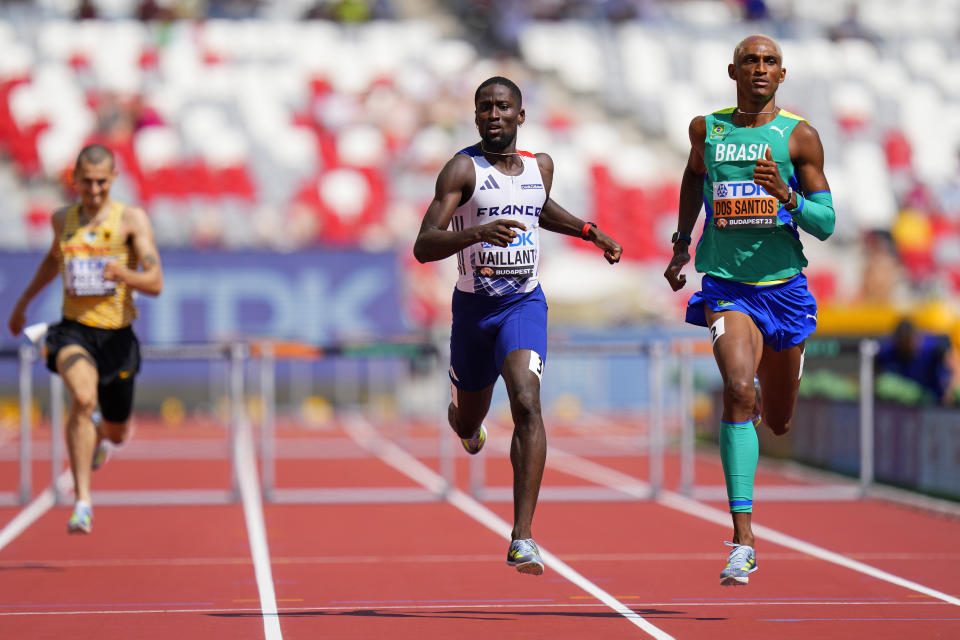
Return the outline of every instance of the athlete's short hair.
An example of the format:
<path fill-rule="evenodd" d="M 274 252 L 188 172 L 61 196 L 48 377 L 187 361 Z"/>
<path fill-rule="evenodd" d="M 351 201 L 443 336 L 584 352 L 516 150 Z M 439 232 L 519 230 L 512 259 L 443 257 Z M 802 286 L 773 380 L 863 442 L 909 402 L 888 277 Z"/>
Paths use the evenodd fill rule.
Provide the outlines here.
<path fill-rule="evenodd" d="M 481 90 L 488 86 L 495 85 L 501 85 L 507 87 L 515 99 L 516 99 L 518 108 L 522 106 L 522 95 L 520 89 L 514 82 L 507 78 L 502 76 L 494 76 L 482 82 L 477 89 L 475 93 L 475 106 L 478 101 Z"/>
<path fill-rule="evenodd" d="M 747 42 L 748 41 L 755 38 L 763 38 L 772 42 L 782 63 L 783 59 L 782 49 L 779 44 L 772 38 L 764 34 L 757 33 L 746 37 L 737 44 L 734 50 L 733 57 L 733 63 L 737 64 L 742 55 Z"/>
<path fill-rule="evenodd" d="M 106 147 L 99 144 L 91 144 L 84 147 L 78 155 L 75 166 L 75 170 L 79 170 L 82 163 L 98 164 L 108 159 L 112 170 L 114 166 L 114 154 Z"/>

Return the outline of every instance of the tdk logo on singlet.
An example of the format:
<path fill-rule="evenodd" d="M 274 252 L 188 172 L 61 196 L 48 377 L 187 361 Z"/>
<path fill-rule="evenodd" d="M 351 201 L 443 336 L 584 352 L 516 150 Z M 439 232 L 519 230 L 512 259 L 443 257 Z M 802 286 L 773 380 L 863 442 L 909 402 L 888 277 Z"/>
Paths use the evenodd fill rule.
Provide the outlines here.
<path fill-rule="evenodd" d="M 533 239 L 533 231 L 519 232 L 517 236 L 507 247 L 535 246 L 535 243 Z M 485 242 L 480 242 L 483 249 L 493 249 L 500 248 L 495 245 Z"/>
<path fill-rule="evenodd" d="M 530 246 L 534 246 L 533 237 L 532 239 L 533 233 L 532 231 L 527 231 L 529 232 L 518 233 L 517 237 L 511 243 L 508 247 Z"/>
<path fill-rule="evenodd" d="M 748 197 L 769 197 L 769 194 L 765 191 L 763 187 L 752 182 L 730 182 L 718 182 L 714 184 L 715 190 L 715 198 L 739 198 Z"/>
<path fill-rule="evenodd" d="M 480 188 L 481 191 L 485 190 L 494 189 L 500 189 L 498 183 L 494 180 L 493 176 L 488 176 Z"/>

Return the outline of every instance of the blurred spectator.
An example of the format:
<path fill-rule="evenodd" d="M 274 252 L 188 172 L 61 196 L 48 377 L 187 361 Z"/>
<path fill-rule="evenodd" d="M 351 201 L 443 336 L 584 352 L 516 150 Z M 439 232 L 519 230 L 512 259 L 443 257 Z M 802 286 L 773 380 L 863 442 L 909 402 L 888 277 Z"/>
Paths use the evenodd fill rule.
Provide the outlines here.
<path fill-rule="evenodd" d="M 896 302 L 903 279 L 901 265 L 895 251 L 892 238 L 889 232 L 881 230 L 873 230 L 865 234 L 863 238 L 863 266 L 861 286 L 859 301 L 863 304 L 876 304 L 883 305 Z"/>
<path fill-rule="evenodd" d="M 389 0 L 317 0 L 307 9 L 302 18 L 306 20 L 330 20 L 345 23 L 354 23 L 367 22 L 373 20 L 390 20 L 396 18 L 396 14 Z"/>
<path fill-rule="evenodd" d="M 915 181 L 904 198 L 904 202 L 891 228 L 891 234 L 896 246 L 897 252 L 912 281 L 919 283 L 924 281 L 930 277 L 935 268 L 933 251 L 935 236 L 933 222 L 934 206 L 928 189 L 921 183 Z"/>
<path fill-rule="evenodd" d="M 136 16 L 138 20 L 146 22 L 157 21 L 167 21 L 172 20 L 175 16 L 173 12 L 169 8 L 163 7 L 155 0 L 142 0 L 139 4 L 136 11 Z"/>
<path fill-rule="evenodd" d="M 209 18 L 242 19 L 257 17 L 260 8 L 265 2 L 265 0 L 210 0 L 208 4 L 207 14 Z"/>
<path fill-rule="evenodd" d="M 857 1 L 849 5 L 846 18 L 829 30 L 828 35 L 830 39 L 836 41 L 846 39 L 860 39 L 875 42 L 876 36 L 859 21 L 858 15 L 859 7 Z"/>
<path fill-rule="evenodd" d="M 904 319 L 897 326 L 892 335 L 883 342 L 876 359 L 877 383 L 877 395 L 882 399 L 907 404 L 955 404 L 957 400 L 958 383 L 960 379 L 957 359 L 948 337 L 923 333 L 917 330 L 911 321 Z"/>
<path fill-rule="evenodd" d="M 760 21 L 767 20 L 770 16 L 768 7 L 765 0 L 739 0 L 743 17 L 746 21 Z"/>
<path fill-rule="evenodd" d="M 98 12 L 95 4 L 90 0 L 81 0 L 74 14 L 75 19 L 82 20 L 94 19 L 98 18 Z"/>

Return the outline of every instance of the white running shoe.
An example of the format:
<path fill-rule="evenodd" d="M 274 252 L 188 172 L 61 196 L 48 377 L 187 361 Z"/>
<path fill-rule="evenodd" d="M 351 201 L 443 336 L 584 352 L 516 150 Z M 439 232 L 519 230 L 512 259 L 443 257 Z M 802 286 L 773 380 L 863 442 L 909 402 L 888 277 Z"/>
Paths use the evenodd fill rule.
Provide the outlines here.
<path fill-rule="evenodd" d="M 757 563 L 755 551 L 752 547 L 745 545 L 740 545 L 729 542 L 725 542 L 725 544 L 734 548 L 729 554 L 727 563 L 725 568 L 720 575 L 720 584 L 723 586 L 739 586 L 748 584 L 749 580 L 749 574 L 757 570 Z"/>
<path fill-rule="evenodd" d="M 533 575 L 541 575 L 544 570 L 544 565 L 537 546 L 533 539 L 520 539 L 512 541 L 507 554 L 507 564 L 516 568 L 518 572 Z"/>

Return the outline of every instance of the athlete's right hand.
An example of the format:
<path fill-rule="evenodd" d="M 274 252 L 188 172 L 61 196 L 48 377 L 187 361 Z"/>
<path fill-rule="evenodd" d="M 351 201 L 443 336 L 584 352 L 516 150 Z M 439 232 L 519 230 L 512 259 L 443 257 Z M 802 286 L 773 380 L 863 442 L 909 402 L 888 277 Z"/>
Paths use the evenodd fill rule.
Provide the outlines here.
<path fill-rule="evenodd" d="M 501 247 L 507 247 L 512 243 L 517 234 L 513 229 L 526 230 L 526 226 L 516 220 L 506 219 L 498 219 L 484 225 L 479 226 L 480 241 Z"/>
<path fill-rule="evenodd" d="M 19 335 L 26 323 L 26 316 L 25 311 L 16 306 L 13 310 L 8 321 L 8 326 L 13 336 L 15 337 Z"/>
<path fill-rule="evenodd" d="M 680 248 L 678 243 L 674 248 L 674 254 L 664 274 L 673 291 L 678 291 L 686 284 L 686 276 L 680 273 L 683 267 L 689 262 L 690 258 L 689 251 L 685 248 Z"/>

